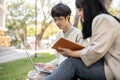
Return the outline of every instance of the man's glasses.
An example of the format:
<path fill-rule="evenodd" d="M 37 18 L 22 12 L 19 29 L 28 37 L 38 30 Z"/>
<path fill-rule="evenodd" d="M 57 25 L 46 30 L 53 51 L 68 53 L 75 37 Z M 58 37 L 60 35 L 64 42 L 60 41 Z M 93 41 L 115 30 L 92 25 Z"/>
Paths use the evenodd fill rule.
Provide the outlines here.
<path fill-rule="evenodd" d="M 64 20 L 66 18 L 62 17 L 55 17 L 54 20 L 55 22 L 58 21 L 60 22 Z"/>

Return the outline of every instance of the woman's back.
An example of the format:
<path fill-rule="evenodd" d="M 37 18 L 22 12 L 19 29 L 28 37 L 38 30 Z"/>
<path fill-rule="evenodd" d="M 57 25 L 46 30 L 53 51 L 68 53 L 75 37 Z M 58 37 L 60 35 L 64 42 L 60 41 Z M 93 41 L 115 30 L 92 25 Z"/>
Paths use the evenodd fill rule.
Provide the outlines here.
<path fill-rule="evenodd" d="M 105 68 L 106 76 L 108 80 L 111 80 L 113 76 L 111 75 L 113 74 L 115 79 L 115 80 L 119 80 L 120 78 L 119 74 L 118 74 L 120 71 L 120 66 L 119 68 L 120 64 L 120 23 L 115 19 L 111 16 L 106 14 L 102 14 L 98 16 L 93 20 L 93 24 L 94 25 L 96 25 L 98 26 L 98 24 L 101 25 L 102 25 L 102 26 L 95 28 L 94 27 L 94 26 L 93 27 L 93 30 L 97 30 L 96 29 L 100 31 L 101 31 L 102 35 L 102 39 L 100 43 L 99 44 L 104 41 L 104 45 L 103 43 L 104 46 L 100 49 L 103 49 L 104 53 L 106 50 L 105 61 Z M 94 37 L 94 34 L 96 34 L 97 31 L 94 31 L 93 35 Z M 105 36 L 103 35 L 108 34 L 110 35 Z M 112 73 L 110 73 L 111 71 Z"/>

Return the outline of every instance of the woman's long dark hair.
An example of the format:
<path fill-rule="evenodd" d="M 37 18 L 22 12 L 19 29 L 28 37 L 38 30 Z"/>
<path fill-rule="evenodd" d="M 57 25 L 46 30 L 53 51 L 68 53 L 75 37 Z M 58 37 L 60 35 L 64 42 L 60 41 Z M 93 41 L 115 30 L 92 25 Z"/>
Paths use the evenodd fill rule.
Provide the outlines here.
<path fill-rule="evenodd" d="M 79 10 L 79 8 L 83 8 L 84 20 L 82 30 L 83 38 L 85 39 L 89 37 L 91 37 L 92 31 L 92 27 L 91 29 L 92 25 L 92 22 L 94 17 L 102 13 L 109 14 L 110 15 L 106 8 L 105 8 L 104 4 L 104 0 L 76 0 L 76 6 Z M 120 21 L 116 18 L 115 16 L 116 20 Z"/>

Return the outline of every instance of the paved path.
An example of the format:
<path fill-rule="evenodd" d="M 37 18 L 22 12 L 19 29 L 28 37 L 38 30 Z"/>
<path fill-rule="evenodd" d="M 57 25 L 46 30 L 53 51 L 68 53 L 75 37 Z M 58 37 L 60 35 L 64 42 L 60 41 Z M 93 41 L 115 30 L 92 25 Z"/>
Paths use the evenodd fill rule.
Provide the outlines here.
<path fill-rule="evenodd" d="M 15 60 L 23 58 L 26 58 L 27 56 L 26 52 L 24 51 L 26 50 L 20 49 L 7 49 L 3 50 L 0 50 L 0 63 L 4 63 Z M 30 55 L 34 55 L 36 51 L 37 52 L 47 52 L 54 53 L 54 50 L 36 50 L 38 51 L 32 50 L 27 50 L 27 51 Z"/>
<path fill-rule="evenodd" d="M 13 49 L 15 50 L 11 50 L 0 53 L 0 63 L 3 63 L 15 60 L 27 57 L 27 55 L 24 50 L 23 50 Z M 31 55 L 35 53 L 30 53 Z"/>

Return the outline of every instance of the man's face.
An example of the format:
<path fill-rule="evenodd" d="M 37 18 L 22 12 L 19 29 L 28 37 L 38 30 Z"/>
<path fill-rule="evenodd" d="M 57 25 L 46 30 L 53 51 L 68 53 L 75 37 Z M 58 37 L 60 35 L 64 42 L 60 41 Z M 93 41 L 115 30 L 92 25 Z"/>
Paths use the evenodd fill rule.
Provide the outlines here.
<path fill-rule="evenodd" d="M 64 29 L 69 23 L 67 16 L 66 18 L 62 16 L 58 17 L 54 17 L 54 20 L 56 24 L 59 28 L 60 29 Z"/>

